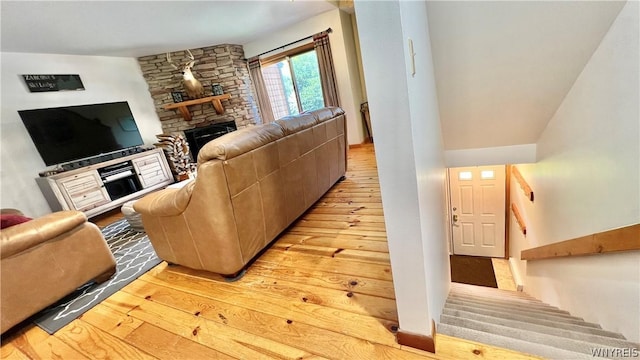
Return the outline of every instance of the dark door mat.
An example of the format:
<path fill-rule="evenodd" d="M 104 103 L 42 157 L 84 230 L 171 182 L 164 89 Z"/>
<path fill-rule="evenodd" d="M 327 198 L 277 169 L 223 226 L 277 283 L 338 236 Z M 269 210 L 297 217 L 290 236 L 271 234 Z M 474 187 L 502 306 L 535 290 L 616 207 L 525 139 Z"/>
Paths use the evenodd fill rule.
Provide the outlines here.
<path fill-rule="evenodd" d="M 454 282 L 489 287 L 498 288 L 497 284 L 491 258 L 457 255 L 450 255 L 451 273 L 451 281 Z"/>

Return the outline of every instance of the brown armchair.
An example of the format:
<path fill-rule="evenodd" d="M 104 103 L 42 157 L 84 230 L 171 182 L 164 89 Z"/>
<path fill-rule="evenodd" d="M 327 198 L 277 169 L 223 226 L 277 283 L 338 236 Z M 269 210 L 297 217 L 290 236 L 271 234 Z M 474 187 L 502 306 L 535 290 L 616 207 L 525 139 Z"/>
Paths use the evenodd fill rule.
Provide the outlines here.
<path fill-rule="evenodd" d="M 109 279 L 115 272 L 116 262 L 101 232 L 96 225 L 88 222 L 85 214 L 78 211 L 60 211 L 0 230 L 0 310 L 1 320 L 0 329 L 2 333 L 41 310 L 54 303 L 89 281 L 103 282 Z"/>

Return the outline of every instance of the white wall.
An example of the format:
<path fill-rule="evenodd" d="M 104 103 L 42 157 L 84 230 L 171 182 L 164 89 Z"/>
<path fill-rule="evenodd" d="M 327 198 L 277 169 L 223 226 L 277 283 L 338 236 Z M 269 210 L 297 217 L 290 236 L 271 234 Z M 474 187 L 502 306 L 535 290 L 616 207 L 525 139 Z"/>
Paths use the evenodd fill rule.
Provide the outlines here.
<path fill-rule="evenodd" d="M 448 224 L 446 217 L 445 189 L 446 173 L 444 161 L 443 142 L 430 37 L 428 29 L 427 3 L 423 1 L 417 2 L 409 2 L 399 1 L 406 54 L 405 65 L 407 70 L 412 69 L 412 64 L 407 43 L 408 39 L 412 39 L 414 52 L 415 74 L 406 71 L 408 82 L 408 92 L 411 115 L 411 122 L 416 171 L 419 208 L 419 219 L 421 227 L 421 238 L 424 261 L 429 309 L 432 320 L 439 322 L 440 315 L 449 292 L 450 281 L 449 246 L 445 229 Z"/>
<path fill-rule="evenodd" d="M 21 209 L 25 214 L 35 217 L 43 215 L 51 211 L 34 180 L 46 167 L 29 136 L 17 112 L 19 110 L 120 101 L 128 101 L 145 143 L 150 145 L 156 142 L 155 134 L 162 133 L 160 122 L 156 114 L 154 105 L 136 59 L 129 58 L 15 53 L 2 53 L 1 82 L 2 87 L 0 121 L 0 208 L 10 207 Z M 86 90 L 82 91 L 74 91 L 30 93 L 22 79 L 21 74 L 79 74 Z"/>
<path fill-rule="evenodd" d="M 351 21 L 354 37 L 354 42 L 356 53 L 358 64 L 358 69 L 360 80 L 360 86 L 363 102 L 367 100 L 366 86 L 364 74 L 362 66 L 362 58 L 360 48 L 359 38 L 359 34 L 357 26 L 357 23 L 355 15 L 351 16 Z"/>
<path fill-rule="evenodd" d="M 445 160 L 445 165 L 448 167 L 483 166 L 488 165 L 498 165 L 520 163 L 532 163 L 536 161 L 536 144 L 524 144 L 522 145 L 517 145 L 494 147 L 471 149 L 449 150 L 445 150 L 444 154 Z"/>
<path fill-rule="evenodd" d="M 250 58 L 264 52 L 277 48 L 283 45 L 331 28 L 333 31 L 329 37 L 337 80 L 338 91 L 341 107 L 345 110 L 347 117 L 347 140 L 349 144 L 361 144 L 364 140 L 364 129 L 361 118 L 360 105 L 363 101 L 358 68 L 358 60 L 351 22 L 350 15 L 337 9 L 319 15 L 294 25 L 284 30 L 266 35 L 262 38 L 243 45 L 246 58 Z M 283 50 L 286 50 L 305 44 L 301 42 Z M 265 55 L 270 56 L 278 53 L 277 51 Z"/>
<path fill-rule="evenodd" d="M 639 1 L 628 1 L 543 133 L 537 145 L 539 163 L 517 167 L 533 189 L 535 196 L 534 204 L 525 199 L 519 186 L 512 182 L 512 201 L 516 202 L 527 223 L 527 237 L 522 237 L 511 216 L 511 256 L 519 259 L 521 250 L 595 233 L 640 222 L 640 170 L 639 51 Z M 516 268 L 523 280 L 525 290 L 540 299 L 567 310 L 609 330 L 621 332 L 632 341 L 640 342 L 640 251 L 623 253 L 534 261 L 514 261 Z"/>
<path fill-rule="evenodd" d="M 444 182 L 445 174 L 442 143 L 425 2 L 386 1 L 382 2 L 356 2 L 355 6 L 359 31 L 362 57 L 375 142 L 381 189 L 400 327 L 402 331 L 431 336 L 431 320 L 438 321 L 448 290 L 450 279 L 444 213 Z M 417 71 L 414 78 L 410 73 L 410 59 L 407 54 L 407 37 L 413 38 Z"/>
<path fill-rule="evenodd" d="M 430 23 L 445 149 L 450 150 L 492 147 L 535 143 L 624 4 L 625 1 L 427 1 Z"/>

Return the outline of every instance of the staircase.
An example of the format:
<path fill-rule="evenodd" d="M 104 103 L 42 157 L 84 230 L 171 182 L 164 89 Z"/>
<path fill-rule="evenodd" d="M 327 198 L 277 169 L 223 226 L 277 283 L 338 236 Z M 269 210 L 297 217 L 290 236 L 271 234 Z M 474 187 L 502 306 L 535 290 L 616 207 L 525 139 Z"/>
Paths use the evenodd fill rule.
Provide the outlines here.
<path fill-rule="evenodd" d="M 599 325 L 586 322 L 581 318 L 572 316 L 567 312 L 544 303 L 524 293 L 456 283 L 452 283 L 450 292 L 437 328 L 437 333 L 552 359 L 594 359 L 594 357 L 609 358 L 640 358 L 639 344 L 627 341 L 623 335 L 604 330 Z"/>

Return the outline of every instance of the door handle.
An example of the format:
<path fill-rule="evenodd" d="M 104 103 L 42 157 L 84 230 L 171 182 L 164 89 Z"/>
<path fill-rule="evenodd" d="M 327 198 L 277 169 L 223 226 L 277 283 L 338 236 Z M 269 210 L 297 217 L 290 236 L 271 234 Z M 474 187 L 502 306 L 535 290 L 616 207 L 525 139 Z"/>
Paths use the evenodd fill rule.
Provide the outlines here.
<path fill-rule="evenodd" d="M 458 221 L 458 216 L 459 215 L 455 214 L 453 216 L 453 221 L 454 223 Z"/>

